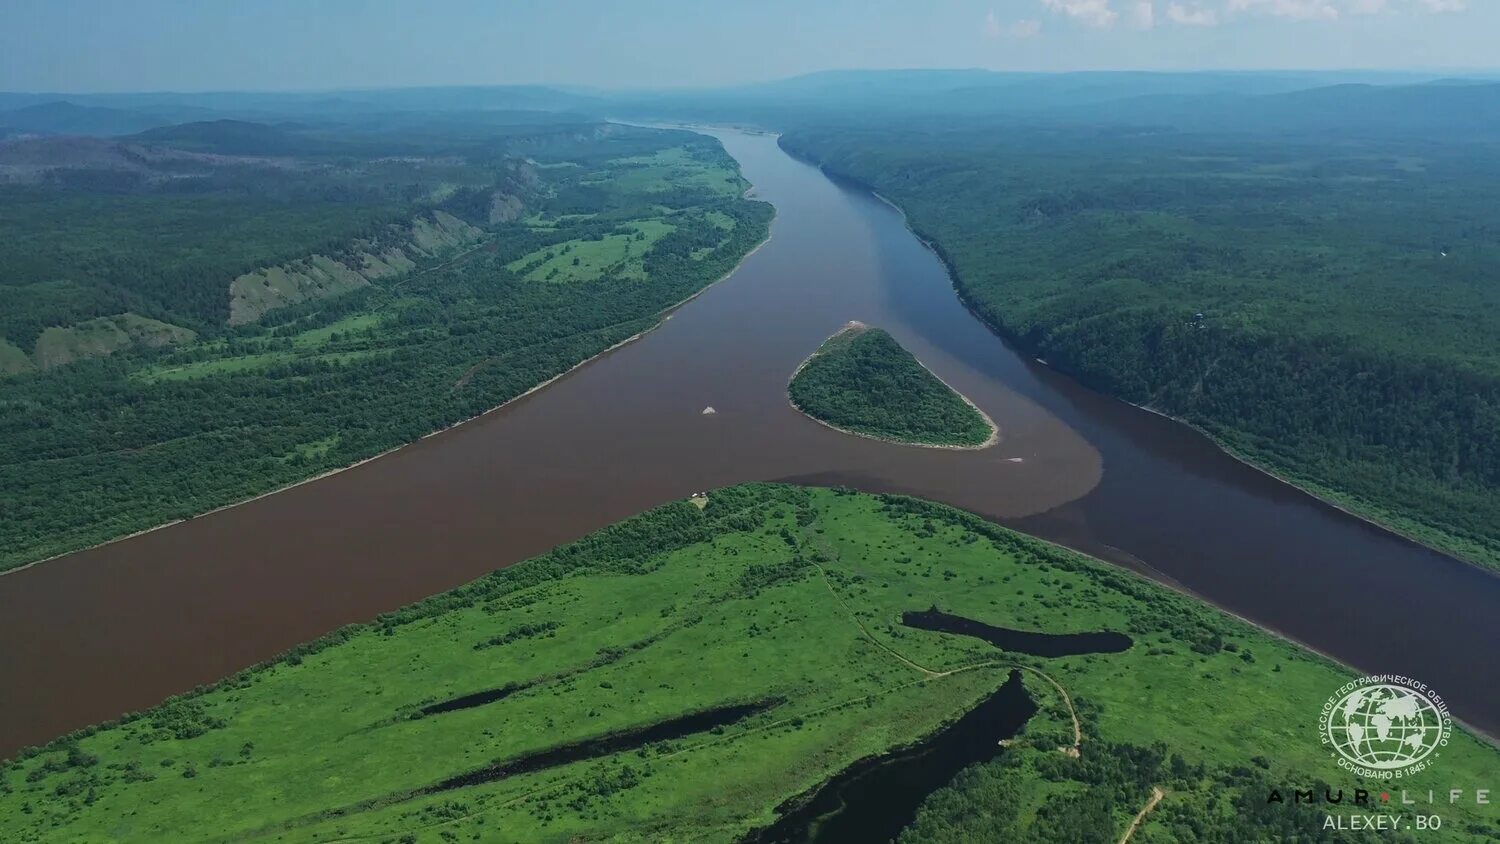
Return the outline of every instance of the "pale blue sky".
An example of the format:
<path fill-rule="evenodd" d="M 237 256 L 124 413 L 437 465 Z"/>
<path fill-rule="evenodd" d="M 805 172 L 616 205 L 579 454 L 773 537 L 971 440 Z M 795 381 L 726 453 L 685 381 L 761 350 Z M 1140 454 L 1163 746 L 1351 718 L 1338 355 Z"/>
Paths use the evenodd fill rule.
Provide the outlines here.
<path fill-rule="evenodd" d="M 734 3 L 711 0 L 424 0 L 4 0 L 0 2 L 0 90 L 81 92 L 146 90 L 317 89 L 457 84 L 547 83 L 606 87 L 708 85 L 764 80 L 829 68 L 975 67 L 1018 70 L 1270 68 L 1495 69 L 1500 35 L 1500 0 L 857 0 L 758 0 Z"/>

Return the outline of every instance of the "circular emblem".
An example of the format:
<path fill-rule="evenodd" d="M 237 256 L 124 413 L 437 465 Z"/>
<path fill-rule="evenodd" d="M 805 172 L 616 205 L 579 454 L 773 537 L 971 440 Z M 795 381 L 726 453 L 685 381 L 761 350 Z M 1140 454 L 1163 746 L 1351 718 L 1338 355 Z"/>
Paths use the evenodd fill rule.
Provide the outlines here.
<path fill-rule="evenodd" d="M 1324 706 L 1320 722 L 1323 743 L 1331 748 L 1340 765 L 1362 776 L 1378 778 L 1397 777 L 1424 769 L 1437 750 L 1447 745 L 1451 732 L 1451 719 L 1442 698 L 1422 683 L 1402 677 L 1372 676 L 1349 683 L 1333 695 Z"/>

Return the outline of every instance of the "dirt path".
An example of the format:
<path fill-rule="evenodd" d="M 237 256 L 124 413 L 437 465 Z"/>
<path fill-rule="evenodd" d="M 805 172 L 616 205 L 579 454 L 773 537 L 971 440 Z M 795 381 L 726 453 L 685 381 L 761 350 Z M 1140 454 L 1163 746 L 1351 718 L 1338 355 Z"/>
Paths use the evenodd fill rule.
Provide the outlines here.
<path fill-rule="evenodd" d="M 1158 786 L 1153 786 L 1152 795 L 1150 799 L 1136 816 L 1121 838 L 1118 844 L 1127 844 L 1145 820 L 1149 813 L 1154 810 L 1165 796 L 1166 792 Z"/>
<path fill-rule="evenodd" d="M 1074 737 L 1074 743 L 1072 747 L 1062 749 L 1066 754 L 1074 758 L 1080 757 L 1082 739 L 1081 722 L 1072 703 L 1071 698 L 1065 688 L 1055 679 L 1041 670 L 1026 666 L 1017 666 L 1024 670 L 1037 674 L 1048 681 L 1059 692 L 1068 708 L 1073 725 Z"/>
<path fill-rule="evenodd" d="M 829 592 L 839 604 L 851 622 L 855 624 L 869 642 L 888 653 L 904 664 L 920 672 L 927 678 L 939 678 L 975 667 L 973 666 L 941 672 L 920 665 L 879 640 L 862 623 L 828 578 L 826 570 L 818 562 L 813 562 Z M 1072 758 L 1081 758 L 1082 733 L 1081 722 L 1068 692 L 1057 680 L 1042 670 L 1028 666 L 1016 665 L 1012 667 L 1038 675 L 1052 685 L 1061 696 L 1068 709 L 1073 728 L 1074 740 L 1072 747 L 1060 748 L 1063 753 Z M 837 559 L 838 555 L 836 549 L 804 528 L 803 537 Z"/>
<path fill-rule="evenodd" d="M 944 676 L 953 672 L 938 672 L 916 663 L 882 642 L 873 635 L 857 617 L 837 591 L 829 580 L 826 572 L 820 564 L 813 563 L 819 572 L 827 589 L 843 609 L 851 622 L 855 624 L 867 640 L 872 644 L 888 653 L 906 665 L 920 672 L 927 677 L 935 677 Z"/>

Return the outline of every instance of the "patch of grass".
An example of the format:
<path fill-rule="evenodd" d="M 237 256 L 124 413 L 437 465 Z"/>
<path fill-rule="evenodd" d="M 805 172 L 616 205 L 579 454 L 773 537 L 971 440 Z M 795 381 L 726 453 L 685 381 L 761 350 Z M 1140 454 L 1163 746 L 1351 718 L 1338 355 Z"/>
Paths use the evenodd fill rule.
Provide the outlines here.
<path fill-rule="evenodd" d="M 264 352 L 198 361 L 189 363 L 154 366 L 139 371 L 132 376 L 147 383 L 159 381 L 182 381 L 249 371 L 262 370 L 294 359 L 292 354 L 287 352 Z"/>
<path fill-rule="evenodd" d="M 575 239 L 534 251 L 507 264 L 507 269 L 519 273 L 528 281 L 581 282 L 596 281 L 606 276 L 624 279 L 639 279 L 645 277 L 644 256 L 661 238 L 675 230 L 675 226 L 661 220 L 648 219 L 629 223 L 624 227 L 629 232 L 605 235 L 598 239 Z"/>
<path fill-rule="evenodd" d="M 742 179 L 731 169 L 715 166 L 699 156 L 696 150 L 682 146 L 662 150 L 650 155 L 626 157 L 611 161 L 608 174 L 586 183 L 599 184 L 607 181 L 617 188 L 633 192 L 662 193 L 684 189 L 701 189 L 728 196 L 741 194 L 746 186 Z"/>
<path fill-rule="evenodd" d="M 26 352 L 8 341 L 0 339 L 0 375 L 8 375 L 33 371 L 35 367 Z"/>
<path fill-rule="evenodd" d="M 187 343 L 196 338 L 196 333 L 189 329 L 130 313 L 96 318 L 65 327 L 49 327 L 42 332 L 36 343 L 35 360 L 42 369 L 58 366 L 85 358 L 106 356 L 133 346 L 157 347 Z"/>
<path fill-rule="evenodd" d="M 380 325 L 383 317 L 381 313 L 365 312 L 350 315 L 324 326 L 303 331 L 293 338 L 294 345 L 300 348 L 310 348 L 322 346 L 332 340 L 335 335 L 349 336 L 371 331 Z"/>
<path fill-rule="evenodd" d="M 344 837 L 537 840 L 632 838 L 728 842 L 775 819 L 775 807 L 852 763 L 928 734 L 1000 685 L 1011 665 L 1042 669 L 1068 689 L 1085 720 L 1085 742 L 1162 742 L 1189 761 L 1237 764 L 1260 755 L 1286 780 L 1348 782 L 1318 746 L 1315 713 L 1348 672 L 1217 612 L 1119 571 L 924 501 L 775 486 L 717 490 L 704 509 L 680 501 L 369 624 L 347 629 L 275 662 L 120 724 L 67 739 L 0 771 L 0 838 L 141 841 L 208 839 L 310 841 Z M 712 732 L 435 795 L 415 794 L 446 777 L 541 750 L 729 703 L 784 698 L 769 712 Z M 934 605 L 998 625 L 1055 632 L 1129 630 L 1137 645 L 1125 653 L 1046 660 L 998 651 L 979 640 L 902 628 L 899 613 Z M 1481 781 L 1500 764 L 1496 751 L 1459 730 L 1434 772 L 1414 776 L 1408 788 Z M 1072 764 L 1046 744 L 1069 723 L 1066 707 L 1050 685 L 1027 673 L 1027 688 L 1041 707 L 1021 743 L 1058 764 Z M 530 686 L 491 704 L 413 719 L 420 706 L 522 682 Z M 1430 840 L 1461 840 L 1465 825 L 1495 822 L 1471 806 L 1443 807 L 1449 823 Z M 1035 772 L 1025 775 L 1033 806 L 1071 789 Z M 505 648 L 482 645 L 552 625 L 560 632 Z M 1203 818 L 1225 830 L 1240 818 Z"/>
<path fill-rule="evenodd" d="M 323 457 L 337 444 L 339 438 L 336 434 L 316 440 L 299 444 L 292 454 L 296 459 L 311 461 Z"/>

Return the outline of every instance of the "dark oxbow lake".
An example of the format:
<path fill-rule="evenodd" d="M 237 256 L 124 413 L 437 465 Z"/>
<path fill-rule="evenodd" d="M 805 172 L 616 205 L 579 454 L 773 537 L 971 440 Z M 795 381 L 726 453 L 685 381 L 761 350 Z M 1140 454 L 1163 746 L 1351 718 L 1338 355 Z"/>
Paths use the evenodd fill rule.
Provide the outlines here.
<path fill-rule="evenodd" d="M 1014 352 L 963 308 L 940 261 L 906 230 L 900 213 L 855 186 L 839 184 L 780 150 L 773 136 L 715 131 L 777 215 L 771 240 L 727 279 L 684 306 L 657 330 L 501 410 L 348 471 L 223 511 L 0 577 L 0 756 L 232 674 L 345 624 L 364 621 L 694 491 L 760 479 L 833 484 L 929 497 L 1144 572 L 1367 671 L 1415 676 L 1441 692 L 1458 718 L 1500 732 L 1500 673 L 1484 670 L 1500 647 L 1500 578 L 1359 521 L 1229 457 L 1204 438 L 1178 424 L 1096 394 Z M 1002 442 L 983 451 L 947 451 L 899 446 L 839 434 L 802 417 L 786 403 L 786 381 L 795 366 L 849 319 L 884 328 L 932 370 L 979 405 L 1001 428 Z"/>
<path fill-rule="evenodd" d="M 893 841 L 915 818 L 919 807 L 929 794 L 947 785 L 964 767 L 993 759 L 1003 751 L 1001 741 L 1013 737 L 1038 710 L 1025 688 L 1019 670 L 1011 670 L 1004 685 L 949 725 L 915 745 L 859 761 L 803 797 L 781 807 L 782 814 L 775 824 L 747 835 L 740 844 L 830 844 Z"/>
<path fill-rule="evenodd" d="M 1030 655 L 1050 658 L 1095 653 L 1119 653 L 1129 649 L 1133 643 L 1129 636 L 1114 632 L 1097 632 L 1058 634 L 1013 630 L 934 610 L 917 612 L 905 612 L 902 617 L 902 624 L 913 628 L 979 638 L 1001 649 Z"/>

